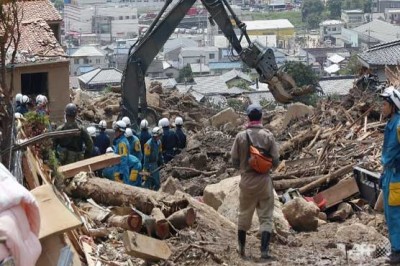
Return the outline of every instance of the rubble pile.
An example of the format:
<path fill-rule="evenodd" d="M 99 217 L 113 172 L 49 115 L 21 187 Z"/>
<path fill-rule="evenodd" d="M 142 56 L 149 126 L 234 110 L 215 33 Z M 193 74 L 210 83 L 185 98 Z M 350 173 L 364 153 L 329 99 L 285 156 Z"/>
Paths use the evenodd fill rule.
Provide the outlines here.
<path fill-rule="evenodd" d="M 65 190 L 56 193 L 80 219 L 82 227 L 68 228 L 68 241 L 80 259 L 90 265 L 143 265 L 147 262 L 164 260 L 166 265 L 222 264 L 229 265 L 252 265 L 259 254 L 257 234 L 258 222 L 255 214 L 247 243 L 251 260 L 243 261 L 236 253 L 236 228 L 240 173 L 230 165 L 230 151 L 235 135 L 246 126 L 246 116 L 230 109 L 216 110 L 197 102 L 190 94 L 181 94 L 177 91 L 163 89 L 159 83 L 153 83 L 147 98 L 157 117 L 168 117 L 171 121 L 178 115 L 184 118 L 188 139 L 187 147 L 161 170 L 162 188 L 157 192 L 130 186 L 95 177 L 90 173 L 82 172 L 70 178 L 65 177 Z M 373 171 L 381 169 L 379 161 L 383 137 L 381 132 L 384 122 L 379 120 L 379 107 L 375 96 L 354 89 L 349 97 L 342 99 L 324 99 L 314 108 L 300 104 L 293 104 L 285 111 L 281 109 L 265 112 L 263 124 L 273 132 L 280 145 L 281 163 L 272 175 L 275 188 L 274 235 L 271 252 L 282 265 L 302 264 L 349 264 L 348 251 L 357 252 L 347 235 L 347 231 L 373 232 L 369 238 L 361 240 L 368 244 L 378 239 L 384 245 L 379 247 L 383 254 L 366 256 L 369 263 L 379 265 L 387 249 L 382 215 L 374 213 L 365 201 L 360 200 L 357 184 L 350 174 L 356 164 Z M 81 119 L 88 122 L 96 122 L 102 119 L 112 122 L 120 112 L 120 94 L 114 91 L 106 94 L 78 91 L 74 91 L 73 100 L 79 106 Z M 51 183 L 51 171 L 41 171 L 42 163 L 27 164 L 24 176 L 47 181 L 26 181 L 31 189 L 45 183 Z M 292 254 L 286 255 L 289 247 Z M 341 221 L 342 225 L 330 221 Z M 337 244 L 344 244 L 343 249 Z"/>

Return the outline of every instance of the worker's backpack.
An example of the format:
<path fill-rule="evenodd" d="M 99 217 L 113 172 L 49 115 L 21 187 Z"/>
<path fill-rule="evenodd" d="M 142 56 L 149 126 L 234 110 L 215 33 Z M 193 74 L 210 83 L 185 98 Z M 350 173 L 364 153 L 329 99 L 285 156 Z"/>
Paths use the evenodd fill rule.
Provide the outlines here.
<path fill-rule="evenodd" d="M 249 157 L 248 161 L 251 168 L 258 173 L 264 174 L 269 172 L 269 171 L 272 167 L 272 158 L 264 153 L 266 152 L 262 149 L 258 148 L 253 145 L 250 139 L 248 132 L 246 130 L 247 141 L 249 145 Z"/>

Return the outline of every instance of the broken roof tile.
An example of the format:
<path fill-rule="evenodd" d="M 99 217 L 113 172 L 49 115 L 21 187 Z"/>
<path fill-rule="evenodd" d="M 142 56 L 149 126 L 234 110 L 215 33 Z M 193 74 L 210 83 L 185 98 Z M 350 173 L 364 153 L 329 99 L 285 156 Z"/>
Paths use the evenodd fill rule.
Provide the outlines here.
<path fill-rule="evenodd" d="M 62 17 L 53 5 L 49 0 L 44 0 L 28 1 L 24 0 L 22 1 L 18 1 L 22 4 L 23 10 L 23 20 L 34 20 L 43 19 L 43 20 L 48 22 L 55 21 L 62 21 Z"/>

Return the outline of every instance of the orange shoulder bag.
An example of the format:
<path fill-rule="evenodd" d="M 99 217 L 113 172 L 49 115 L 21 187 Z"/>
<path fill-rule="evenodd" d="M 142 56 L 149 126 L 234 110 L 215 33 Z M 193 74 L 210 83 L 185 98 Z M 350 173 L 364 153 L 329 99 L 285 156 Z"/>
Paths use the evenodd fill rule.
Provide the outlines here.
<path fill-rule="evenodd" d="M 272 167 L 272 158 L 269 156 L 264 155 L 264 153 L 261 149 L 254 146 L 251 141 L 248 133 L 246 129 L 246 131 L 247 141 L 249 145 L 249 157 L 248 161 L 251 168 L 258 173 L 263 174 L 268 173 L 269 171 Z"/>

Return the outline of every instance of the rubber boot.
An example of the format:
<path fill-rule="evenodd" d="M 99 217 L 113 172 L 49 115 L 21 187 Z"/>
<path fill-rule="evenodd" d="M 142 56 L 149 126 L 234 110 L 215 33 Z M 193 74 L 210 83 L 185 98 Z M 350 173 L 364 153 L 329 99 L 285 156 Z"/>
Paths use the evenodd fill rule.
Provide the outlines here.
<path fill-rule="evenodd" d="M 261 234 L 261 259 L 271 259 L 271 257 L 269 254 L 269 245 L 271 237 L 271 233 L 267 231 L 263 231 Z"/>
<path fill-rule="evenodd" d="M 239 254 L 241 257 L 245 257 L 245 251 L 246 235 L 246 231 L 242 230 L 238 230 L 238 246 L 237 250 Z"/>

